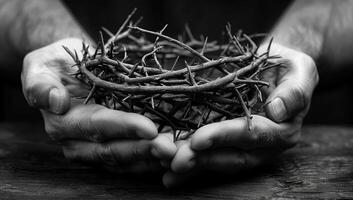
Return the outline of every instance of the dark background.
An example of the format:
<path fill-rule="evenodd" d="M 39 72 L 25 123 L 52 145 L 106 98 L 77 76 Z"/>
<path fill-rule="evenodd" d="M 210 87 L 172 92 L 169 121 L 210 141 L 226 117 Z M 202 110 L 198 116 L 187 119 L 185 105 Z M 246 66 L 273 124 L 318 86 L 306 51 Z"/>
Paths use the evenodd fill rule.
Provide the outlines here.
<path fill-rule="evenodd" d="M 68 0 L 64 1 L 73 14 L 93 38 L 97 38 L 101 25 L 115 32 L 125 18 L 131 11 L 134 7 L 138 8 L 137 17 L 141 16 L 145 17 L 140 25 L 149 29 L 156 30 L 160 30 L 165 24 L 169 24 L 166 34 L 173 36 L 182 32 L 185 23 L 188 23 L 195 35 L 203 34 L 208 36 L 211 39 L 219 39 L 226 23 L 229 22 L 233 25 L 234 30 L 241 29 L 245 32 L 250 34 L 255 33 L 264 33 L 269 32 L 291 1 L 275 0 L 226 0 L 222 1 L 218 0 L 173 0 L 141 0 L 117 1 L 111 0 L 101 1 L 97 1 L 78 0 L 74 1 Z M 351 76 L 353 73 L 333 72 L 320 70 L 325 68 L 325 62 L 318 65 L 321 81 L 313 97 L 312 106 L 305 122 L 307 124 L 352 124 L 353 120 L 353 100 L 352 91 L 353 85 Z M 29 108 L 21 92 L 19 72 L 22 64 L 19 63 L 12 72 L 0 71 L 0 121 L 36 121 L 41 120 L 40 113 L 35 109 Z M 10 73 L 16 73 L 16 79 L 11 79 Z"/>

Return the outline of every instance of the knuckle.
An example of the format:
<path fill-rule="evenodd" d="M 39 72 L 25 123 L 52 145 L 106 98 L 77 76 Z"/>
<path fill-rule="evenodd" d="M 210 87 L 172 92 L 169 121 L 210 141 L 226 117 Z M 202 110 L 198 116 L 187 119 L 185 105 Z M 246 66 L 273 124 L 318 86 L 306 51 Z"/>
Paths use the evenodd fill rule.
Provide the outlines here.
<path fill-rule="evenodd" d="M 103 142 L 105 139 L 99 127 L 97 126 L 100 122 L 100 119 L 99 121 L 101 111 L 98 111 L 89 116 L 89 121 L 92 126 L 92 129 L 94 130 L 86 130 L 84 127 L 86 126 L 80 126 L 80 129 L 87 134 L 89 138 L 88 139 L 95 142 Z"/>
<path fill-rule="evenodd" d="M 293 91 L 296 96 L 297 96 L 298 104 L 299 105 L 298 110 L 304 110 L 309 104 L 311 96 L 307 93 L 303 87 L 299 86 L 293 89 L 295 90 Z"/>
<path fill-rule="evenodd" d="M 287 97 L 286 98 L 286 103 L 285 101 L 287 111 L 288 111 L 289 116 L 292 116 L 302 111 L 306 110 L 306 109 L 309 105 L 310 104 L 311 96 L 306 90 L 303 86 L 297 84 L 293 84 L 292 87 L 288 88 L 288 93 L 286 94 L 291 94 Z"/>
<path fill-rule="evenodd" d="M 22 81 L 26 81 L 25 80 L 27 77 L 29 72 L 33 66 L 36 66 L 34 65 L 33 64 L 33 58 L 35 58 L 36 57 L 35 52 L 31 52 L 27 54 L 26 54 L 24 58 L 23 57 L 21 76 Z"/>
<path fill-rule="evenodd" d="M 301 57 L 301 59 L 304 63 L 304 65 L 302 66 L 304 66 L 312 72 L 315 72 L 316 70 L 316 66 L 315 62 L 312 57 L 306 54 L 302 53 L 300 59 Z"/>
<path fill-rule="evenodd" d="M 308 63 L 305 65 L 308 67 L 309 73 L 312 77 L 311 77 L 315 85 L 317 85 L 319 81 L 319 75 L 315 61 L 309 56 L 307 55 L 306 61 L 304 62 Z"/>
<path fill-rule="evenodd" d="M 28 67 L 31 65 L 33 57 L 35 57 L 35 52 L 29 52 L 31 53 L 26 54 L 24 58 L 23 59 L 23 66 L 27 68 Z"/>
<path fill-rule="evenodd" d="M 313 88 L 318 84 L 319 80 L 319 75 L 316 64 L 313 58 L 310 56 L 306 54 L 302 53 L 302 55 L 300 57 L 301 62 L 302 62 L 300 66 L 302 66 L 306 68 L 307 75 L 309 76 L 309 80 L 311 81 L 312 87 Z"/>
<path fill-rule="evenodd" d="M 45 123 L 45 130 L 48 135 L 52 140 L 56 141 L 60 141 L 62 138 L 59 130 L 57 129 L 59 128 L 57 128 L 50 123 L 46 122 Z"/>
<path fill-rule="evenodd" d="M 35 107 L 46 107 L 47 102 L 45 100 L 47 95 L 47 90 L 49 89 L 48 85 L 44 85 L 37 79 L 32 79 L 31 81 L 27 81 L 23 84 L 22 88 L 24 96 L 25 96 L 27 101 L 30 106 Z"/>
<path fill-rule="evenodd" d="M 27 81 L 23 81 L 22 88 L 23 93 L 27 101 L 30 106 L 35 106 L 37 103 L 37 101 L 35 97 L 35 88 L 36 88 L 34 83 L 32 82 Z"/>

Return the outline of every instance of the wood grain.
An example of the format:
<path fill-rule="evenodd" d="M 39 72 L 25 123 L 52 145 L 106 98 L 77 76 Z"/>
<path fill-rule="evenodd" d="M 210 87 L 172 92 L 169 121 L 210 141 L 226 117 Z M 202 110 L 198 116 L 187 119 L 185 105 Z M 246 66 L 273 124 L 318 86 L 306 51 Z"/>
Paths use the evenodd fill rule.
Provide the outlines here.
<path fill-rule="evenodd" d="M 154 174 L 143 176 L 130 176 L 114 175 L 99 169 L 69 162 L 63 156 L 59 145 L 52 143 L 47 137 L 41 124 L 0 124 L 0 199 L 353 199 L 353 127 L 327 127 L 323 126 L 307 127 L 303 128 L 303 138 L 299 145 L 283 154 L 271 163 L 253 170 L 232 176 L 223 177 L 218 175 L 200 177 L 197 181 L 182 188 L 171 190 L 167 190 L 161 185 L 161 174 Z"/>

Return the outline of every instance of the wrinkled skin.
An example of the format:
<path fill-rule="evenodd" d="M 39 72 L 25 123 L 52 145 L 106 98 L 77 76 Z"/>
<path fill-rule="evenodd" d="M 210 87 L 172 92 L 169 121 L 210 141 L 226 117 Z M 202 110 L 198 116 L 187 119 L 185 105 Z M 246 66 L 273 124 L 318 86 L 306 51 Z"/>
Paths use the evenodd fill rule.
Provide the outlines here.
<path fill-rule="evenodd" d="M 268 71 L 263 74 L 263 79 L 271 84 L 270 87 L 263 89 L 263 93 L 267 97 L 265 111 L 266 116 L 254 115 L 252 120 L 253 128 L 249 133 L 246 118 L 239 118 L 211 124 L 202 127 L 195 132 L 190 139 L 179 143 L 177 152 L 170 165 L 170 170 L 164 175 L 163 180 L 164 184 L 168 187 L 176 186 L 186 181 L 192 177 L 201 174 L 206 171 L 211 171 L 219 173 L 235 173 L 241 170 L 252 168 L 257 166 L 296 144 L 300 138 L 302 122 L 309 108 L 312 94 L 314 89 L 318 82 L 318 74 L 315 63 L 312 58 L 305 54 L 285 47 L 278 44 L 273 44 L 271 48 L 271 55 L 278 55 L 282 57 L 273 61 L 277 63 L 282 63 L 284 67 L 274 68 Z M 259 49 L 259 53 L 264 52 L 268 46 L 264 45 Z"/>
<path fill-rule="evenodd" d="M 122 173 L 137 173 L 158 171 L 162 169 L 160 162 L 163 160 L 170 160 L 175 153 L 176 147 L 172 140 L 172 134 L 158 134 L 155 124 L 147 118 L 141 115 L 108 109 L 100 105 L 90 103 L 86 105 L 83 104 L 83 100 L 74 97 L 82 97 L 87 96 L 88 92 L 87 86 L 83 85 L 69 73 L 76 72 L 72 58 L 62 49 L 62 44 L 72 50 L 76 49 L 78 52 L 82 47 L 82 41 L 74 38 L 59 41 L 50 45 L 34 51 L 28 54 L 24 59 L 22 75 L 23 92 L 29 104 L 41 109 L 45 124 L 46 131 L 51 138 L 61 144 L 66 157 L 73 160 L 91 163 L 98 163 L 111 170 Z"/>

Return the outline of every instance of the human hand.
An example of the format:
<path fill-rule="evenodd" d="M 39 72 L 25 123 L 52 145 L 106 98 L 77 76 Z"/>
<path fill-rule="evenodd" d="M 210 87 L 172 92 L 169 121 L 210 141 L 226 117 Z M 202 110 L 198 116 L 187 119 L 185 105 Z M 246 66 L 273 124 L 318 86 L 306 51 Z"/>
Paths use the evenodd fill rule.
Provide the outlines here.
<path fill-rule="evenodd" d="M 277 63 L 282 63 L 283 67 L 273 68 L 263 73 L 263 80 L 270 82 L 270 87 L 263 89 L 263 94 L 267 97 L 265 111 L 266 116 L 254 115 L 252 120 L 253 128 L 249 133 L 246 118 L 238 118 L 211 124 L 202 127 L 193 134 L 190 140 L 181 142 L 178 146 L 178 150 L 170 165 L 171 170 L 164 175 L 163 180 L 164 184 L 168 187 L 176 186 L 196 175 L 205 171 L 210 171 L 222 173 L 235 173 L 241 170 L 255 167 L 267 160 L 296 144 L 300 137 L 300 133 L 303 119 L 308 111 L 313 91 L 318 82 L 318 73 L 314 61 L 310 56 L 295 50 L 276 44 L 272 44 L 271 49 L 271 55 L 278 55 L 282 57 L 273 61 Z M 266 52 L 267 44 L 259 48 L 259 52 Z"/>
<path fill-rule="evenodd" d="M 69 38 L 57 42 L 29 53 L 24 59 L 22 75 L 21 76 L 24 95 L 30 105 L 40 109 L 44 119 L 45 127 L 46 131 L 51 138 L 61 144 L 66 157 L 75 160 L 101 164 L 108 168 L 118 172 L 138 172 L 153 171 L 161 169 L 160 160 L 166 160 L 171 159 L 176 150 L 171 134 L 158 134 L 154 123 L 146 117 L 138 114 L 108 109 L 100 105 L 89 103 L 85 106 L 82 99 L 76 97 L 84 97 L 88 95 L 88 88 L 70 74 L 76 73 L 77 67 L 72 67 L 74 64 L 72 58 L 64 50 L 62 46 L 65 46 L 72 50 L 76 49 L 79 53 L 82 48 L 82 40 Z"/>

